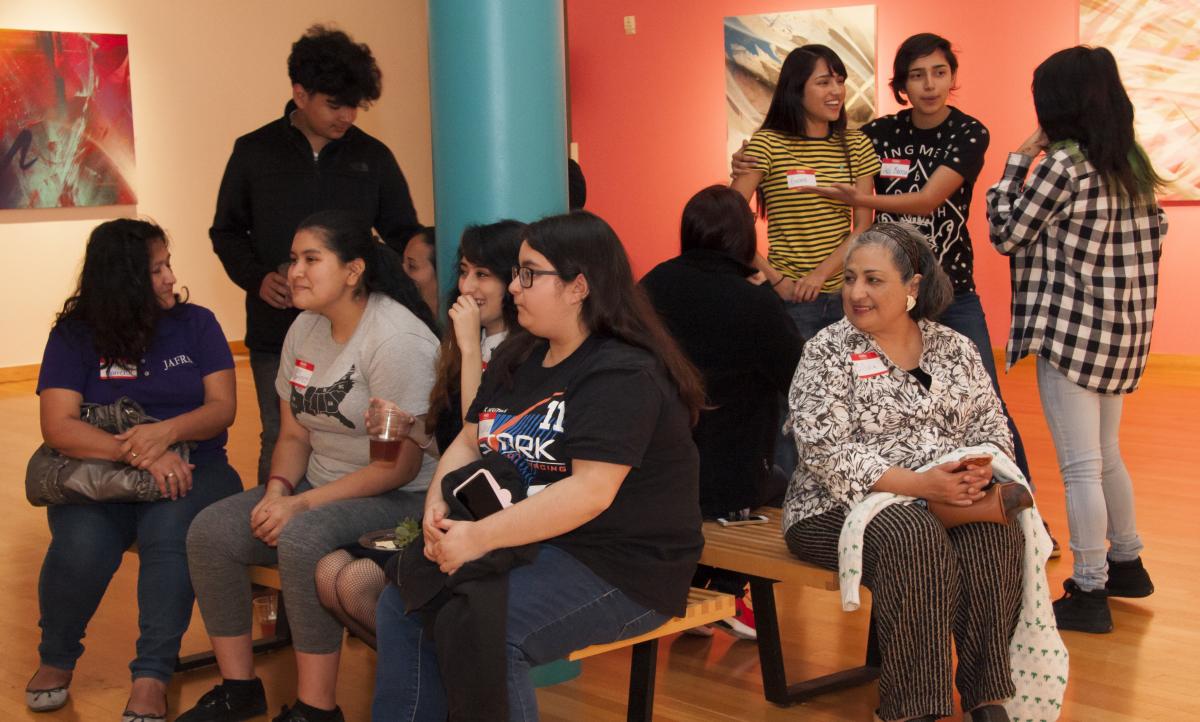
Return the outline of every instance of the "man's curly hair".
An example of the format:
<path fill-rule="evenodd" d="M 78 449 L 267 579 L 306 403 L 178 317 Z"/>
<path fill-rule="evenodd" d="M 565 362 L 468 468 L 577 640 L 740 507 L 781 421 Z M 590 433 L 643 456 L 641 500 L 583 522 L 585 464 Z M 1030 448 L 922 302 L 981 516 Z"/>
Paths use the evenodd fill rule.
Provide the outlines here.
<path fill-rule="evenodd" d="M 380 97 L 382 74 L 368 46 L 354 42 L 346 33 L 317 24 L 309 28 L 302 37 L 293 44 L 288 60 L 288 73 L 292 83 L 301 85 L 308 93 L 321 93 L 329 95 L 339 104 L 364 108 Z"/>

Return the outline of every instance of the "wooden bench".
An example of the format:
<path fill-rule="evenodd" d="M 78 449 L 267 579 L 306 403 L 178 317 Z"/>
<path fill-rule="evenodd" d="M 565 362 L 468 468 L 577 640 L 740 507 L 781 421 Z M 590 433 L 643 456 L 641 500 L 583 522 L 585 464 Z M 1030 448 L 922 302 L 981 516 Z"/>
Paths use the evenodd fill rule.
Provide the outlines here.
<path fill-rule="evenodd" d="M 775 704 L 786 706 L 835 690 L 867 683 L 878 677 L 880 666 L 874 624 L 870 626 L 865 665 L 788 685 L 784 662 L 774 592 L 775 583 L 787 583 L 828 590 L 839 589 L 837 573 L 799 560 L 788 550 L 781 531 L 781 510 L 765 507 L 754 512 L 768 517 L 768 524 L 724 527 L 715 522 L 706 522 L 702 525 L 706 543 L 699 563 L 748 576 L 758 635 L 758 646 L 765 699 Z"/>
<path fill-rule="evenodd" d="M 573 652 L 566 658 L 571 662 L 622 648 L 632 647 L 632 653 L 627 718 L 631 722 L 652 719 L 658 643 L 660 638 L 731 616 L 735 613 L 735 600 L 731 595 L 708 590 L 692 588 L 689 593 L 687 610 L 684 616 L 671 619 L 660 627 L 641 635 L 609 644 L 595 645 Z"/>

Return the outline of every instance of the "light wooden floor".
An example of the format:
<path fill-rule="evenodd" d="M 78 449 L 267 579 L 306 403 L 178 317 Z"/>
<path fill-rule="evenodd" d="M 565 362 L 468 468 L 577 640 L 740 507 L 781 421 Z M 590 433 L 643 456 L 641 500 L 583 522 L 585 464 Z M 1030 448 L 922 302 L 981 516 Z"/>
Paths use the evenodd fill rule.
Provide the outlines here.
<path fill-rule="evenodd" d="M 1066 633 L 1073 664 L 1063 720 L 1189 720 L 1200 716 L 1200 571 L 1195 557 L 1200 536 L 1200 492 L 1194 460 L 1200 426 L 1194 418 L 1200 403 L 1200 363 L 1154 360 L 1141 390 L 1128 398 L 1122 432 L 1125 458 L 1137 485 L 1140 525 L 1147 547 L 1144 558 L 1159 591 L 1147 600 L 1112 602 L 1116 632 L 1102 636 Z M 25 463 L 39 440 L 37 402 L 30 383 L 0 384 L 0 472 L 8 481 L 0 487 L 0 545 L 0 578 L 6 581 L 0 600 L 0 720 L 115 720 L 124 706 L 136 629 L 135 562 L 129 561 L 120 569 L 91 625 L 66 708 L 50 715 L 32 715 L 23 705 L 23 687 L 37 665 L 37 576 L 48 537 L 43 511 L 27 506 L 21 488 Z M 874 686 L 835 693 L 789 710 L 767 704 L 762 697 L 756 648 L 749 642 L 733 642 L 719 633 L 711 640 L 682 636 L 664 641 L 660 649 L 656 720 L 866 720 L 877 703 Z M 781 588 L 779 601 L 789 673 L 793 681 L 861 663 L 866 631 L 866 614 L 838 612 L 836 593 Z M 628 652 L 587 659 L 580 679 L 538 692 L 545 720 L 624 720 Z M 1031 363 L 1026 361 L 1003 381 L 1007 399 L 1026 440 L 1044 515 L 1065 543 L 1066 528 L 1062 494 L 1048 432 L 1041 417 Z M 374 655 L 362 644 L 351 640 L 343 656 L 338 698 L 349 720 L 368 720 L 373 683 Z M 257 441 L 257 423 L 248 365 L 242 360 L 238 370 L 240 413 L 231 435 L 230 452 L 236 469 L 253 470 Z M 292 653 L 284 651 L 259 658 L 273 713 L 294 697 Z M 172 714 L 191 704 L 218 679 L 214 670 L 179 674 L 171 689 Z M 184 653 L 206 649 L 199 614 L 184 642 Z M 1050 565 L 1051 584 L 1057 588 L 1069 572 L 1069 556 Z"/>

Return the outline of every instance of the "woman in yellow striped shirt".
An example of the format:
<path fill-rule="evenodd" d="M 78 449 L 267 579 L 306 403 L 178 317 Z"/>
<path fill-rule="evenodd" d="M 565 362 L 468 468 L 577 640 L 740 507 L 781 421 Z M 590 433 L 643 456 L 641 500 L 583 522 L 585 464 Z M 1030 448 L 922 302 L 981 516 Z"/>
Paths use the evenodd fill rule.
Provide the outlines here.
<path fill-rule="evenodd" d="M 841 270 L 848 241 L 853 232 L 871 225 L 871 209 L 855 209 L 840 201 L 800 191 L 803 187 L 852 182 L 862 193 L 870 193 L 880 165 L 870 141 L 859 130 L 846 130 L 845 95 L 846 68 L 835 52 L 824 45 L 811 44 L 792 50 L 783 64 L 777 88 L 761 128 L 753 134 L 743 153 L 756 161 L 756 169 L 735 179 L 731 185 L 748 199 L 757 193 L 759 208 L 768 221 L 769 257 L 756 256 L 755 264 L 787 304 L 789 313 L 805 340 L 843 316 L 840 296 Z"/>

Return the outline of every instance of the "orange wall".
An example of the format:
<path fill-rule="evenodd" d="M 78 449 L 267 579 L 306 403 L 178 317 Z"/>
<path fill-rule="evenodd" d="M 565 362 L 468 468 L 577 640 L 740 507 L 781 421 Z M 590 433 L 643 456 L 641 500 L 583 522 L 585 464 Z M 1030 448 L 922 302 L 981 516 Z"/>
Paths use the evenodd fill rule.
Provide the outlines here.
<path fill-rule="evenodd" d="M 571 134 L 588 181 L 588 207 L 610 221 L 626 244 L 639 275 L 677 252 L 679 215 L 689 195 L 707 184 L 727 182 L 722 24 L 724 16 L 857 4 L 824 0 L 567 0 Z M 910 34 L 929 31 L 949 37 L 959 53 L 959 91 L 952 102 L 990 127 L 992 143 L 974 200 L 970 230 L 976 241 L 976 280 L 990 323 L 994 346 L 1002 346 L 1008 329 L 1008 263 L 988 245 L 983 205 L 984 190 L 999 178 L 1007 151 L 1017 146 L 1032 131 L 1035 121 L 1029 89 L 1033 68 L 1050 53 L 1077 42 L 1077 0 L 1016 0 L 992 3 L 966 3 L 943 0 L 877 0 L 877 87 L 885 88 L 895 48 Z M 1152 349 L 1156 353 L 1200 354 L 1200 337 L 1187 309 L 1200 301 L 1200 285 L 1190 279 L 1200 267 L 1200 205 L 1169 207 L 1170 227 L 1162 267 L 1159 309 Z M 888 92 L 879 93 L 880 112 L 893 112 L 897 107 Z M 623 16 L 636 16 L 636 35 L 624 34 Z"/>

